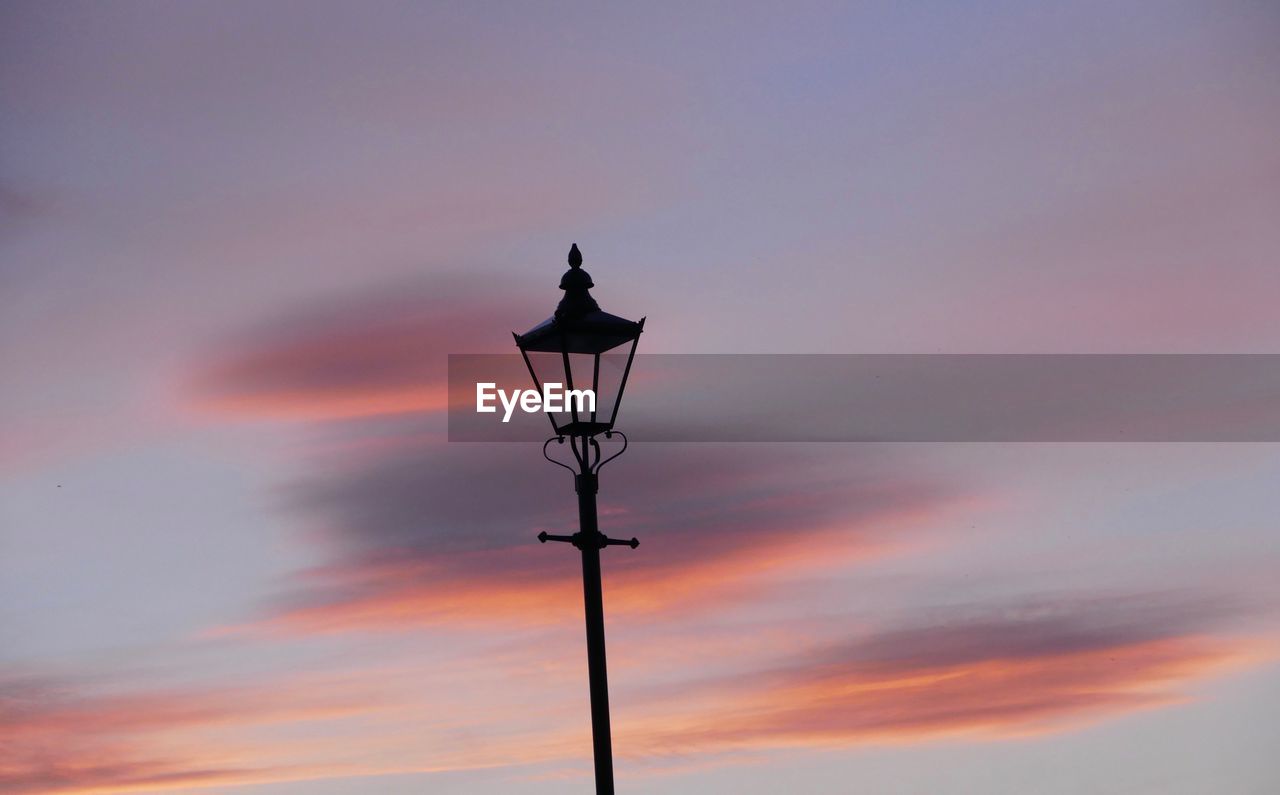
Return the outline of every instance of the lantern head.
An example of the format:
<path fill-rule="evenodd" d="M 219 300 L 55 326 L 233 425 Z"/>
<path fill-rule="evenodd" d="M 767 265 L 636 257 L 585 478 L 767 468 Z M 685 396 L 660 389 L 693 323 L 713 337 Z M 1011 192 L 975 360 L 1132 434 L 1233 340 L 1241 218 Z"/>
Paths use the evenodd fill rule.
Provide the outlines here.
<path fill-rule="evenodd" d="M 594 284 L 589 274 L 582 268 L 582 257 L 575 243 L 567 256 L 569 267 L 559 283 L 564 295 L 552 316 L 522 335 L 513 334 L 538 391 L 546 394 L 546 385 L 557 384 L 570 395 L 561 413 L 548 414 L 557 435 L 590 437 L 611 430 L 615 422 L 644 320 L 633 321 L 602 311 L 588 291 Z M 590 390 L 591 400 L 574 399 L 571 391 Z"/>

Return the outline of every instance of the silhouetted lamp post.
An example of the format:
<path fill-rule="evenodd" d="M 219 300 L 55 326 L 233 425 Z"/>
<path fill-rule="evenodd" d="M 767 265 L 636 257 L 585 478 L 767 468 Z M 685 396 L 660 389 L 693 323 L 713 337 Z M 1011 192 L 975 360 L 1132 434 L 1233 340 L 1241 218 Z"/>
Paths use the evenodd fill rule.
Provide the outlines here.
<path fill-rule="evenodd" d="M 614 540 L 598 531 L 596 498 L 599 468 L 626 450 L 626 436 L 613 428 L 644 321 L 634 322 L 602 311 L 588 292 L 594 285 L 588 273 L 581 269 L 582 258 L 575 243 L 568 256 L 569 269 L 563 276 L 559 287 L 565 292 L 553 316 L 521 336 L 513 334 L 539 393 L 547 383 L 561 384 L 565 390 L 592 388 L 595 404 L 581 407 L 571 400 L 563 415 L 549 415 L 555 434 L 543 444 L 543 457 L 573 471 L 579 507 L 580 531 L 570 536 L 539 533 L 538 540 L 568 542 L 581 550 L 596 786 L 597 795 L 613 795 L 614 790 L 601 581 L 600 550 L 611 545 L 638 546 L 638 539 Z M 555 460 L 546 451 L 553 442 L 561 446 L 567 441 L 573 454 L 574 467 Z M 598 436 L 622 438 L 622 448 L 608 457 L 603 457 Z M 605 356 L 616 349 L 627 352 Z"/>

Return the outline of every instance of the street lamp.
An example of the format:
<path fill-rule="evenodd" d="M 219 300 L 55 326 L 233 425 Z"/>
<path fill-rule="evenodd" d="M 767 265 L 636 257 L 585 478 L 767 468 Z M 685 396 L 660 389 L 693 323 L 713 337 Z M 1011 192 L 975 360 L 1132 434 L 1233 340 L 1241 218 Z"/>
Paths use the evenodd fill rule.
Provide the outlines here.
<path fill-rule="evenodd" d="M 553 316 L 522 335 L 513 334 L 539 394 L 546 383 L 560 383 L 566 390 L 583 389 L 589 382 L 594 399 L 588 407 L 568 400 L 563 414 L 548 414 L 555 434 L 543 444 L 543 457 L 573 472 L 579 507 L 580 531 L 570 536 L 539 533 L 539 542 L 555 541 L 571 543 L 581 551 L 596 787 L 597 795 L 613 795 L 614 791 L 600 563 L 600 549 L 612 545 L 638 546 L 638 539 L 612 540 L 598 530 L 596 498 L 599 468 L 626 450 L 626 436 L 613 428 L 645 319 L 635 322 L 602 311 L 588 292 L 594 285 L 588 273 L 581 269 L 582 257 L 575 243 L 568 254 L 569 269 L 559 283 L 564 295 Z M 567 441 L 573 454 L 574 467 L 556 460 L 546 452 L 552 443 L 562 445 Z M 622 448 L 605 459 L 598 436 L 622 438 Z M 625 359 L 606 353 L 625 347 Z"/>

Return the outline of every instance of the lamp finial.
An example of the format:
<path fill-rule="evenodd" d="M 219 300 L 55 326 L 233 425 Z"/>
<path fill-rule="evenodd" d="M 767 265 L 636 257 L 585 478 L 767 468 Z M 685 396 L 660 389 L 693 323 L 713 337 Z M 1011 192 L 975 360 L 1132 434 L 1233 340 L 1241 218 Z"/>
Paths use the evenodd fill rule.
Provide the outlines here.
<path fill-rule="evenodd" d="M 577 319 L 590 312 L 599 311 L 599 306 L 589 294 L 589 288 L 594 287 L 591 277 L 582 267 L 582 256 L 575 242 L 571 248 L 568 256 L 569 270 L 564 273 L 561 279 L 560 288 L 566 292 L 555 313 L 555 319 L 568 321 Z"/>

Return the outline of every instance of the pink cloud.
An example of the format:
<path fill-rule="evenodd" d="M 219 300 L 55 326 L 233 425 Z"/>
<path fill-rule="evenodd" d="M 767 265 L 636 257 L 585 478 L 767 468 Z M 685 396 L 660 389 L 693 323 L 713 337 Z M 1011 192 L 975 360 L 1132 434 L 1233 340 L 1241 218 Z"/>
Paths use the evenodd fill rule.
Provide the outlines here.
<path fill-rule="evenodd" d="M 699 755 L 742 749 L 797 746 L 844 746 L 869 742 L 910 741 L 943 735 L 1011 736 L 1069 729 L 1130 711 L 1170 705 L 1186 700 L 1189 683 L 1265 656 L 1261 639 L 1233 637 L 1221 632 L 1241 608 L 1223 600 L 1187 594 L 1151 594 L 1120 597 L 985 606 L 967 615 L 958 610 L 912 626 L 871 631 L 781 660 L 752 674 L 698 681 L 645 702 L 644 714 L 619 722 L 619 744 L 638 756 Z"/>
<path fill-rule="evenodd" d="M 211 354 L 211 360 L 196 372 L 188 388 L 189 399 L 195 409 L 224 415 L 299 420 L 319 420 L 403 413 L 440 411 L 447 406 L 446 365 L 449 353 L 474 353 L 510 349 L 510 325 L 537 322 L 542 316 L 531 300 L 519 298 L 511 285 L 470 276 L 409 285 L 312 309 L 246 333 Z"/>

